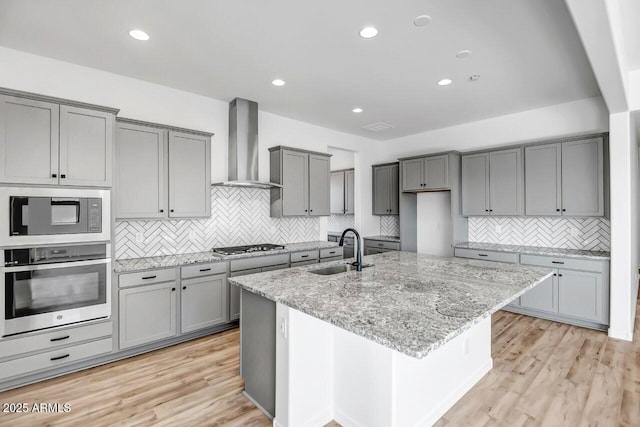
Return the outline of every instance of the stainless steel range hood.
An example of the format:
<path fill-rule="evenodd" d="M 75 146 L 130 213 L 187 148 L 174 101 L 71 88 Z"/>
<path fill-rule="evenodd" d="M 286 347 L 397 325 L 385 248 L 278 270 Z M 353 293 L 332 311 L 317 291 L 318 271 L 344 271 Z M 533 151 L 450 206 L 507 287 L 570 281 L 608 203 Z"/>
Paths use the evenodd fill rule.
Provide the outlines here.
<path fill-rule="evenodd" d="M 258 138 L 258 103 L 240 98 L 235 98 L 229 105 L 229 128 L 228 157 L 229 161 L 228 170 L 228 180 L 214 185 L 268 189 L 273 188 L 282 188 L 280 184 L 259 181 L 259 170 L 258 155 L 259 151 Z"/>

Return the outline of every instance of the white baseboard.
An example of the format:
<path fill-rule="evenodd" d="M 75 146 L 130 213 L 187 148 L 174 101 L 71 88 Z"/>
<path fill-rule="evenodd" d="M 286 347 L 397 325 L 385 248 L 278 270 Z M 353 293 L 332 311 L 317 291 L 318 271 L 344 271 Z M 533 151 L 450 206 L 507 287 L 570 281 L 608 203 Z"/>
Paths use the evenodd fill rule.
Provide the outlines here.
<path fill-rule="evenodd" d="M 437 406 L 428 414 L 419 421 L 415 426 L 432 426 L 436 422 L 452 407 L 485 375 L 493 368 L 493 361 L 490 357 L 489 360 L 471 375 L 467 379 L 467 380 L 449 394 L 445 399 L 441 400 L 439 405 Z"/>
<path fill-rule="evenodd" d="M 626 331 L 615 330 L 609 327 L 608 332 L 608 336 L 612 338 L 628 341 L 632 341 L 633 339 L 633 332 L 628 330 Z"/>
<path fill-rule="evenodd" d="M 273 420 L 273 427 L 285 427 L 277 420 L 279 419 L 275 418 Z"/>

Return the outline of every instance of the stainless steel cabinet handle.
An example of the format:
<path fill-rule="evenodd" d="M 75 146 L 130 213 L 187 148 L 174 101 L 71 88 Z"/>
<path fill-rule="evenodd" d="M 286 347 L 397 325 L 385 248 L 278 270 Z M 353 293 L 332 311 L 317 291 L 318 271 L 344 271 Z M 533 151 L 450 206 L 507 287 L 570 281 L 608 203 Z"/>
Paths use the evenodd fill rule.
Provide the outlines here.
<path fill-rule="evenodd" d="M 71 354 L 66 354 L 66 355 L 55 357 L 50 358 L 51 361 L 55 361 L 64 359 L 69 357 L 70 355 Z"/>
<path fill-rule="evenodd" d="M 565 264 L 564 262 L 560 261 L 552 261 L 553 264 Z"/>
<path fill-rule="evenodd" d="M 211 271 L 210 270 L 212 269 L 210 268 L 204 268 L 202 269 L 198 270 L 201 272 Z"/>
<path fill-rule="evenodd" d="M 301 258 L 307 258 L 310 256 L 308 255 L 302 255 Z"/>
<path fill-rule="evenodd" d="M 489 256 L 486 254 L 478 254 L 478 256 L 485 257 Z"/>
<path fill-rule="evenodd" d="M 50 341 L 53 342 L 62 341 L 70 338 L 70 336 L 69 335 L 65 336 L 56 338 L 51 338 Z"/>
<path fill-rule="evenodd" d="M 141 278 L 144 280 L 153 279 L 157 277 L 157 275 L 151 275 L 153 276 L 147 276 Z"/>
<path fill-rule="evenodd" d="M 329 254 L 334 254 L 337 252 L 333 251 L 330 251 Z"/>

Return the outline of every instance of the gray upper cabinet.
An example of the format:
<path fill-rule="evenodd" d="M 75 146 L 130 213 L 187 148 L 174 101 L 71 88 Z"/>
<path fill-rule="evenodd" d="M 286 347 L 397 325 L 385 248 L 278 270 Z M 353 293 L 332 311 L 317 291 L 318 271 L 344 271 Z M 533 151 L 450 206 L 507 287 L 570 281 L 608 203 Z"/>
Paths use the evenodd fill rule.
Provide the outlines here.
<path fill-rule="evenodd" d="M 18 96 L 0 95 L 0 150 L 2 157 L 0 164 L 0 182 L 30 184 L 111 187 L 112 152 L 115 110 L 100 107 L 86 108 L 81 104 L 70 106 L 48 101 L 46 97 L 31 99 Z"/>
<path fill-rule="evenodd" d="M 409 192 L 429 190 L 449 189 L 449 175 L 448 171 L 449 161 L 449 155 L 442 155 L 402 160 L 402 192 Z"/>
<path fill-rule="evenodd" d="M 604 215 L 604 143 L 601 136 L 593 138 L 569 141 L 559 143 L 525 147 L 525 155 L 526 215 L 552 216 L 579 216 L 584 217 Z"/>
<path fill-rule="evenodd" d="M 330 157 L 323 155 L 309 154 L 309 216 L 328 216 L 330 213 L 330 189 L 329 185 L 330 175 Z"/>
<path fill-rule="evenodd" d="M 187 218 L 210 217 L 211 213 L 210 190 L 210 164 L 211 160 L 210 145 L 210 137 L 188 133 L 169 131 L 169 218 Z"/>
<path fill-rule="evenodd" d="M 125 123 L 118 123 L 117 128 L 116 159 L 116 218 L 165 218 L 167 206 L 165 164 L 167 148 L 167 131 L 162 129 L 142 126 Z M 145 159 L 142 163 L 139 159 Z"/>
<path fill-rule="evenodd" d="M 561 187 L 561 143 L 542 145 L 525 147 L 525 180 L 526 192 L 525 211 L 527 215 L 553 216 L 557 216 L 561 215 L 562 198 Z"/>
<path fill-rule="evenodd" d="M 59 111 L 59 105 L 51 103 L 15 97 L 0 95 L 0 181 L 7 183 L 46 184 L 58 184 Z"/>
<path fill-rule="evenodd" d="M 355 194 L 354 187 L 355 183 L 354 180 L 355 176 L 353 168 L 348 170 L 332 171 L 331 173 L 330 196 L 331 198 L 331 214 L 354 214 L 354 200 Z"/>
<path fill-rule="evenodd" d="M 331 172 L 330 185 L 330 208 L 331 214 L 344 214 L 346 209 L 345 206 L 345 176 L 344 171 L 338 171 L 334 172 Z"/>
<path fill-rule="evenodd" d="M 114 119 L 114 115 L 110 113 L 62 105 L 60 109 L 60 127 L 59 162 L 60 184 L 65 185 L 110 187 L 112 171 L 112 154 Z"/>
<path fill-rule="evenodd" d="M 127 119 L 117 119 L 116 160 L 116 219 L 128 219 L 207 218 L 211 216 L 210 167 L 211 161 L 210 134 L 176 130 L 158 125 Z"/>
<path fill-rule="evenodd" d="M 181 301 L 181 333 L 190 332 L 224 323 L 228 320 L 227 278 L 225 274 L 221 274 L 190 279 L 182 280 Z"/>
<path fill-rule="evenodd" d="M 271 217 L 294 216 L 328 216 L 331 210 L 330 189 L 330 154 L 312 152 L 279 146 L 270 148 L 270 181 L 282 185 L 282 188 L 271 188 Z"/>
<path fill-rule="evenodd" d="M 463 215 L 475 216 L 478 215 L 489 215 L 489 153 L 482 153 L 480 154 L 468 155 L 462 156 L 462 181 L 461 185 L 462 201 L 462 211 Z"/>
<path fill-rule="evenodd" d="M 522 149 L 518 148 L 462 156 L 462 214 L 469 216 L 494 215 L 524 215 L 524 192 L 522 158 Z"/>
<path fill-rule="evenodd" d="M 577 141 L 570 141 L 562 143 L 562 215 L 581 216 L 604 216 L 604 202 L 603 139 L 599 137 Z"/>
<path fill-rule="evenodd" d="M 373 215 L 395 215 L 399 214 L 399 182 L 399 164 L 389 164 L 387 165 L 376 165 L 372 166 L 373 180 Z"/>

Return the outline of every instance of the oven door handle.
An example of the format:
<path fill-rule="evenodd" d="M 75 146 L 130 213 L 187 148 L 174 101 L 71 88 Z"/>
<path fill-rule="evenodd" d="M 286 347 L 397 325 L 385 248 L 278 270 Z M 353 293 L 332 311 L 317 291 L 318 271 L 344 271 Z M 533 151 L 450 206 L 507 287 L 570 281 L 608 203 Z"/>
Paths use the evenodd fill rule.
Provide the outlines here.
<path fill-rule="evenodd" d="M 60 263 L 44 264 L 28 265 L 12 267 L 0 267 L 0 272 L 8 273 L 41 270 L 50 270 L 57 269 L 78 267 L 94 265 L 107 264 L 111 263 L 111 258 L 105 258 L 101 259 L 82 261 L 64 262 Z"/>

